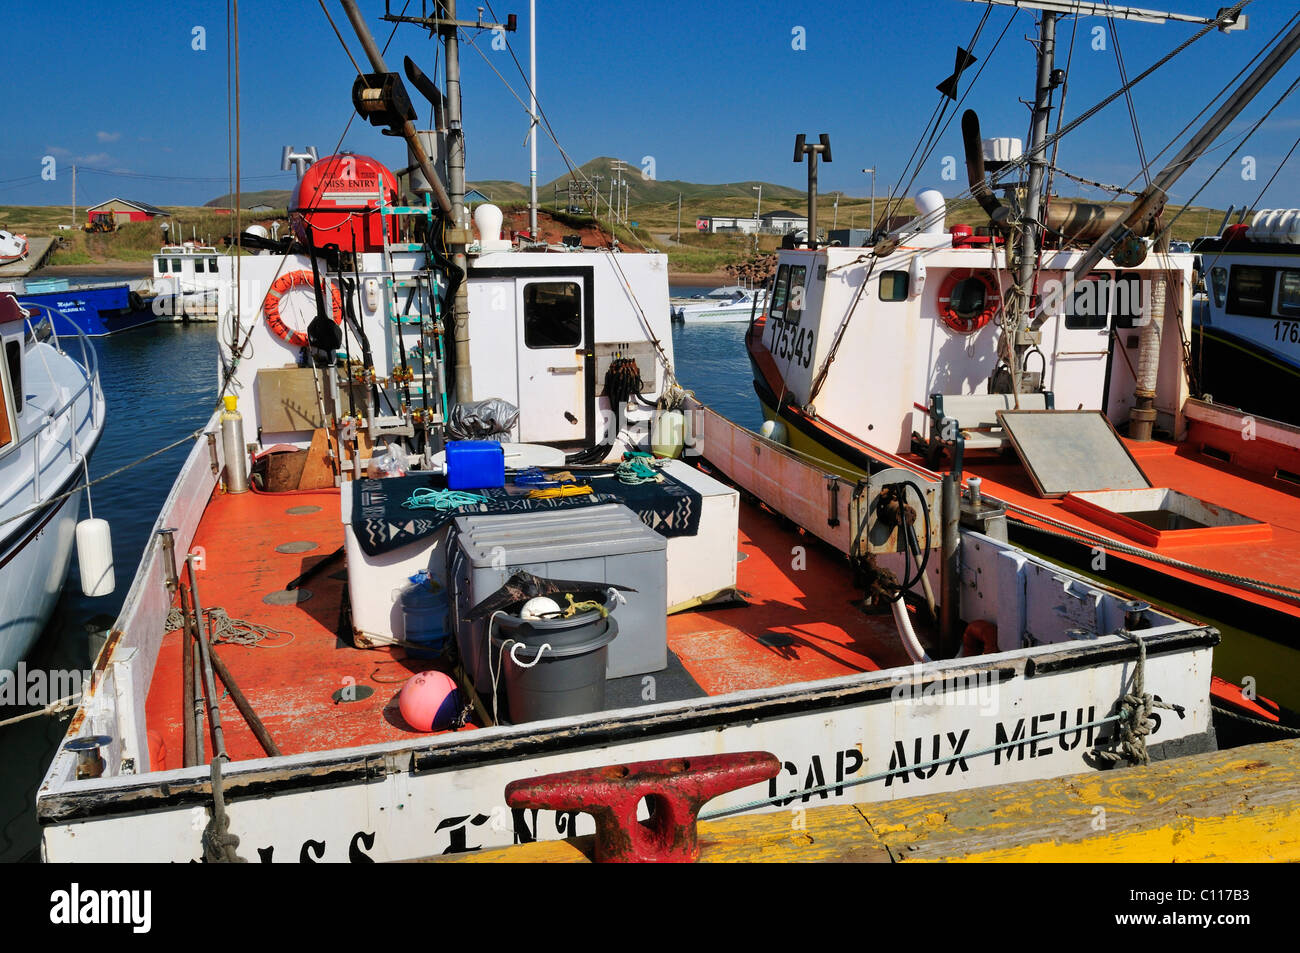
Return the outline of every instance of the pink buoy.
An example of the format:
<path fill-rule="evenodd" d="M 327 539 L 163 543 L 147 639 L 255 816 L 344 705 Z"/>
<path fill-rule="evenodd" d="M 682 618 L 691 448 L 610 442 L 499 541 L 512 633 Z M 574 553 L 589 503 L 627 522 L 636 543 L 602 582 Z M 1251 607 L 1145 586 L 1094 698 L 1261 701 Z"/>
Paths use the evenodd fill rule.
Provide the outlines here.
<path fill-rule="evenodd" d="M 408 680 L 400 691 L 398 702 L 401 715 L 410 726 L 419 731 L 441 730 L 449 727 L 459 711 L 459 697 L 455 682 L 446 674 L 436 671 L 429 671 L 415 675 Z"/>

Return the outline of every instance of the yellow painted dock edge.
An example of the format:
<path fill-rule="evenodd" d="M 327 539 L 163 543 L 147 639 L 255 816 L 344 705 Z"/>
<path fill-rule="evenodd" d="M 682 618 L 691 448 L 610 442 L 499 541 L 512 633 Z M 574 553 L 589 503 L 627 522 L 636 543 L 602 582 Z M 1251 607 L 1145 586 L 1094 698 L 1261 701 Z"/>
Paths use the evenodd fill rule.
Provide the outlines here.
<path fill-rule="evenodd" d="M 883 802 L 817 808 L 816 798 L 779 812 L 728 818 L 700 824 L 701 862 L 1219 862 L 1300 860 L 1300 741 L 1286 740 L 1129 768 Z M 590 836 L 433 858 L 429 860 L 460 862 L 550 863 L 587 862 L 591 851 Z"/>

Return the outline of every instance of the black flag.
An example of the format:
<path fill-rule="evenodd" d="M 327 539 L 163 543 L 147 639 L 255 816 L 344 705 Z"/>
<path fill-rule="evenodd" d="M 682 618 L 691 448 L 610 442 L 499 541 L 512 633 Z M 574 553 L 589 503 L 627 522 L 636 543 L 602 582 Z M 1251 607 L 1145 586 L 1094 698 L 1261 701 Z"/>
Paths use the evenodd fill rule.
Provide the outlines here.
<path fill-rule="evenodd" d="M 969 51 L 958 47 L 953 74 L 936 87 L 942 94 L 955 101 L 957 97 L 957 90 L 960 77 L 964 71 L 978 61 Z"/>

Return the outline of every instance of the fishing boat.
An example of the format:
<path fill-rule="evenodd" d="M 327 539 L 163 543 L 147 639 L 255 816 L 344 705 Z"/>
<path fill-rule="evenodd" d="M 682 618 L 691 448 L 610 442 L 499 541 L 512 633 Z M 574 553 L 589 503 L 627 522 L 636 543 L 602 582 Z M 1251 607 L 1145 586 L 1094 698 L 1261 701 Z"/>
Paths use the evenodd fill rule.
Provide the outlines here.
<path fill-rule="evenodd" d="M 154 309 L 161 319 L 176 321 L 217 321 L 229 310 L 233 271 L 231 257 L 218 251 L 216 247 L 187 242 L 180 245 L 164 245 L 154 257 L 152 288 L 156 296 Z"/>
<path fill-rule="evenodd" d="M 1201 388 L 1218 402 L 1293 425 L 1300 424 L 1300 412 L 1283 397 L 1292 391 L 1300 377 L 1300 210 L 1265 210 L 1257 212 L 1250 222 L 1229 226 L 1218 237 L 1199 240 L 1195 247 L 1201 258 L 1206 294 L 1198 301 L 1193 326 L 1193 353 Z"/>
<path fill-rule="evenodd" d="M 99 383 L 95 352 L 84 336 L 60 337 L 38 308 L 26 313 L 12 294 L 0 294 L 0 343 L 5 353 L 0 365 L 0 684 L 14 678 L 17 665 L 39 637 L 62 590 L 70 563 L 88 458 L 99 440 L 105 422 L 105 402 Z"/>
<path fill-rule="evenodd" d="M 242 259 L 250 309 L 234 309 L 221 327 L 217 391 L 226 405 L 191 451 L 161 508 L 153 539 L 37 797 L 45 860 L 392 861 L 587 832 L 590 818 L 572 810 L 510 809 L 503 798 L 507 782 L 562 770 L 723 752 L 772 751 L 781 766 L 764 784 L 718 798 L 720 810 L 799 811 L 811 804 L 884 799 L 1083 771 L 1213 748 L 1209 677 L 1217 631 L 1031 554 L 1006 541 L 1006 510 L 905 458 L 854 482 L 693 400 L 675 379 L 664 257 L 596 249 L 537 256 L 501 237 L 501 210 L 483 203 L 467 223 L 463 155 L 455 138 L 415 130 L 401 74 L 389 71 L 354 3 L 341 3 L 374 68 L 353 89 L 360 115 L 407 140 L 410 194 L 382 162 L 353 153 L 323 157 L 301 176 L 290 211 L 297 243 L 284 254 Z M 390 14 L 430 30 L 446 45 L 447 89 L 459 90 L 455 4 L 445 4 L 444 19 Z M 408 60 L 404 74 L 452 130 L 461 128 L 460 103 Z"/>
<path fill-rule="evenodd" d="M 1254 684 L 1294 711 L 1300 704 L 1300 679 L 1295 678 L 1300 631 L 1300 429 L 1287 421 L 1280 387 L 1247 411 L 1202 393 L 1191 371 L 1194 256 L 1165 251 L 1160 216 L 1168 189 L 1300 46 L 1300 26 L 1283 35 L 1239 88 L 1128 207 L 1110 209 L 1044 196 L 1050 143 L 1047 120 L 1059 78 L 1054 57 L 1059 3 L 1041 6 L 1033 133 L 1028 148 L 982 137 L 975 112 L 964 113 L 962 127 L 970 190 L 988 216 L 985 226 L 948 225 L 945 196 L 932 190 L 918 195 L 918 218 L 868 249 L 810 246 L 781 251 L 768 307 L 746 338 L 756 386 L 771 431 L 852 481 L 902 460 L 931 474 L 948 474 L 1006 507 L 1011 541 L 1214 623 L 1226 633 L 1215 663 L 1226 682 Z M 1105 5 L 1067 4 L 1073 11 L 1156 21 L 1175 17 Z M 1241 5 L 1200 21 L 1198 37 L 1232 25 Z M 1272 270 L 1268 282 L 1254 284 L 1258 309 L 1272 308 L 1280 284 Z M 1267 336 L 1278 318 L 1254 318 Z"/>
<path fill-rule="evenodd" d="M 65 278 L 24 279 L 16 292 L 19 303 L 26 307 L 36 306 L 47 316 L 57 334 L 72 337 L 83 334 L 89 337 L 102 337 L 152 324 L 157 318 L 152 307 L 152 301 L 133 288 L 130 282 L 71 282 Z"/>
<path fill-rule="evenodd" d="M 27 256 L 29 245 L 26 234 L 17 234 L 4 230 L 0 230 L 0 265 L 21 260 Z"/>
<path fill-rule="evenodd" d="M 747 288 L 738 284 L 719 288 L 694 298 L 678 299 L 671 304 L 671 315 L 674 322 L 686 324 L 750 322 L 756 308 L 764 308 L 766 300 L 766 288 Z"/>

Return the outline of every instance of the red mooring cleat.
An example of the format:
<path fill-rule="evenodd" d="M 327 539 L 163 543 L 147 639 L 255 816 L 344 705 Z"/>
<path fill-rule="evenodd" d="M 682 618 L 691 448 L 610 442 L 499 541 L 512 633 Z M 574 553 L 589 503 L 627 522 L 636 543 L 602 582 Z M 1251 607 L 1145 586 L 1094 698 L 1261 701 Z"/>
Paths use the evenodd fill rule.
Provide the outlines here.
<path fill-rule="evenodd" d="M 762 752 L 739 753 L 642 762 L 557 773 L 510 783 L 506 788 L 506 801 L 511 808 L 575 811 L 592 814 L 596 822 L 595 861 L 599 863 L 639 863 L 694 862 L 698 859 L 697 814 L 703 805 L 716 796 L 776 777 L 781 764 L 773 754 Z M 644 797 L 649 802 L 650 818 L 643 822 L 636 818 L 637 806 Z"/>

